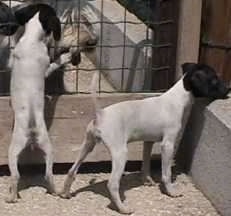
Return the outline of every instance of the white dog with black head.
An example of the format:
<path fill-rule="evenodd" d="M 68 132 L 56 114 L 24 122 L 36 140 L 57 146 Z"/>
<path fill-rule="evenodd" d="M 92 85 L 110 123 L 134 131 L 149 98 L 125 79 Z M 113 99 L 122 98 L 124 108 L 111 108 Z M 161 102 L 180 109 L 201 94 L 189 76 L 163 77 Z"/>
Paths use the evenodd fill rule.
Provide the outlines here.
<path fill-rule="evenodd" d="M 46 164 L 46 179 L 48 183 L 48 192 L 55 193 L 52 168 L 53 164 L 52 147 L 48 134 L 44 118 L 44 86 L 45 78 L 53 71 L 62 65 L 70 61 L 70 54 L 64 55 L 56 62 L 50 64 L 50 59 L 48 53 L 47 45 L 48 37 L 52 34 L 55 40 L 58 41 L 61 36 L 61 27 L 60 22 L 53 8 L 45 4 L 34 4 L 16 11 L 15 14 L 16 18 L 20 25 L 25 25 L 25 31 L 23 35 L 20 39 L 12 53 L 10 61 L 10 67 L 12 68 L 11 85 L 10 91 L 11 95 L 11 100 L 14 113 L 14 126 L 13 133 L 8 155 L 9 159 L 9 166 L 11 174 L 10 197 L 6 200 L 9 202 L 13 202 L 17 201 L 18 189 L 18 181 L 20 176 L 17 165 L 19 155 L 25 147 L 35 145 L 41 149 L 44 152 Z"/>
<path fill-rule="evenodd" d="M 214 99 L 225 98 L 229 90 L 217 76 L 214 70 L 210 67 L 206 65 L 193 63 L 184 63 L 183 68 L 184 76 L 174 86 L 161 96 L 138 100 L 121 102 L 107 107 L 103 109 L 99 109 L 96 103 L 96 118 L 89 123 L 83 143 L 81 147 L 79 155 L 76 161 L 71 168 L 68 173 L 61 196 L 65 198 L 70 198 L 70 188 L 80 165 L 89 152 L 91 152 L 97 143 L 103 144 L 109 149 L 112 159 L 112 172 L 108 183 L 108 187 L 113 201 L 120 213 L 128 214 L 133 211 L 122 203 L 119 193 L 119 188 L 120 180 L 124 170 L 127 157 L 127 143 L 134 141 L 144 141 L 143 160 L 144 160 L 142 169 L 144 180 L 152 183 L 150 172 L 150 162 L 151 150 L 154 142 L 161 142 L 162 170 L 162 181 L 164 185 L 166 193 L 170 196 L 175 197 L 181 195 L 171 180 L 172 173 L 171 169 L 174 153 L 182 136 L 183 131 L 189 115 L 195 97 L 206 97 Z M 95 83 L 98 80 L 94 77 L 92 84 L 94 89 Z M 95 96 L 93 99 L 97 103 Z"/>

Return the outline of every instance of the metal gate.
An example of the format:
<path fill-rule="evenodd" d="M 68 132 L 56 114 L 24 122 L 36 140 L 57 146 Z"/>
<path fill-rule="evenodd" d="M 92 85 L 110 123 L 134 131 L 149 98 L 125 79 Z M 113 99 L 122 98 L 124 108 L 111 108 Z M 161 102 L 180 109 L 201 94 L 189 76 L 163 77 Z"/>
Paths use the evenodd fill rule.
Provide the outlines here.
<path fill-rule="evenodd" d="M 19 5 L 34 2 L 42 2 L 50 4 L 58 11 L 59 16 L 64 16 L 67 11 L 70 13 L 75 12 L 75 18 L 71 19 L 71 24 L 76 28 L 80 28 L 85 25 L 88 28 L 90 24 L 92 29 L 98 25 L 98 43 L 95 47 L 98 60 L 97 62 L 89 61 L 89 53 L 84 55 L 82 63 L 76 67 L 67 67 L 63 70 L 53 74 L 46 80 L 46 87 L 47 93 L 55 94 L 72 93 L 88 93 L 89 80 L 91 79 L 92 72 L 99 69 L 100 75 L 99 92 L 127 92 L 160 91 L 168 89 L 174 82 L 175 71 L 177 34 L 179 1 L 175 0 L 132 0 L 124 0 L 112 1 L 96 0 L 92 1 L 74 0 L 67 1 L 61 0 L 50 0 L 46 1 L 38 0 L 3 0 L 6 4 L 15 9 Z M 2 62 L 0 81 L 0 88 L 1 94 L 5 95 L 9 94 L 9 87 L 10 73 L 5 68 L 5 66 Z M 5 47 L 1 47 L 1 52 L 2 60 L 6 61 L 9 56 L 9 51 L 13 48 L 10 42 L 13 38 L 9 38 L 9 44 Z M 94 18 L 89 20 L 83 19 L 84 13 L 85 7 L 91 8 Z M 80 46 L 81 40 L 81 30 L 76 30 L 78 41 L 70 46 Z M 63 25 L 67 24 L 65 19 Z"/>

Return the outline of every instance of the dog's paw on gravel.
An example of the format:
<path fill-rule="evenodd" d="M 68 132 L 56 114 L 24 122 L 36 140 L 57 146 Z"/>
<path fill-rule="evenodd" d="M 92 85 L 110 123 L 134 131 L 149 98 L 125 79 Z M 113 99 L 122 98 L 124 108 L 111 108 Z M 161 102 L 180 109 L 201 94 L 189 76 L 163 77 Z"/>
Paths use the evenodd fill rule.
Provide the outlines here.
<path fill-rule="evenodd" d="M 155 183 L 152 178 L 151 176 L 142 176 L 142 181 L 144 186 L 154 186 L 155 184 Z"/>
<path fill-rule="evenodd" d="M 165 185 L 165 188 L 166 194 L 170 196 L 171 197 L 179 197 L 183 196 L 182 192 L 176 184 L 167 184 L 169 185 Z"/>
<path fill-rule="evenodd" d="M 60 195 L 58 196 L 64 199 L 70 199 L 72 197 L 71 194 L 72 193 L 67 193 L 61 192 L 57 195 Z"/>

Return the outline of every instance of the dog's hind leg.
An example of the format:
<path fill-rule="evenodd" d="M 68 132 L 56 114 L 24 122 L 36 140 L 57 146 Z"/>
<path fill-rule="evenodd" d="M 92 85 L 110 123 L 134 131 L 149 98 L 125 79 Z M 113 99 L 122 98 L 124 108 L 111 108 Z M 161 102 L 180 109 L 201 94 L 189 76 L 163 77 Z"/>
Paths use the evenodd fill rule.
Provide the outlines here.
<path fill-rule="evenodd" d="M 72 184 L 75 179 L 76 174 L 81 164 L 88 154 L 90 152 L 93 150 L 96 143 L 96 141 L 90 133 L 87 133 L 83 143 L 82 143 L 79 154 L 77 159 L 70 169 L 64 183 L 64 187 L 60 195 L 63 198 L 69 198 L 71 197 L 70 190 Z"/>
<path fill-rule="evenodd" d="M 120 182 L 121 177 L 124 171 L 126 162 L 127 160 L 127 143 L 120 145 L 107 145 L 107 146 L 110 150 L 112 158 L 112 170 L 110 178 L 108 182 L 108 188 L 111 195 L 112 200 L 118 209 L 120 213 L 125 214 L 130 214 L 134 211 L 130 209 L 122 203 L 119 192 Z"/>
<path fill-rule="evenodd" d="M 46 126 L 44 120 L 41 124 L 37 124 L 41 126 L 36 126 L 39 128 L 38 135 L 38 145 L 40 149 L 44 152 L 45 156 L 46 169 L 45 174 L 45 178 L 48 184 L 47 192 L 54 195 L 55 194 L 56 194 L 54 183 L 53 174 L 53 150 L 52 145 L 49 138 Z"/>
<path fill-rule="evenodd" d="M 18 169 L 18 158 L 23 149 L 26 147 L 27 142 L 28 138 L 24 130 L 18 126 L 17 122 L 15 122 L 11 144 L 10 144 L 8 153 L 9 167 L 11 175 L 10 192 L 9 196 L 10 197 L 6 198 L 6 202 L 11 203 L 13 203 L 17 201 L 18 195 L 18 183 L 20 176 Z"/>
<path fill-rule="evenodd" d="M 151 158 L 152 148 L 154 143 L 152 142 L 146 142 L 148 141 L 144 142 L 143 147 L 143 155 L 142 172 L 142 178 L 144 185 L 151 186 L 155 184 L 151 176 L 151 170 L 150 166 Z"/>

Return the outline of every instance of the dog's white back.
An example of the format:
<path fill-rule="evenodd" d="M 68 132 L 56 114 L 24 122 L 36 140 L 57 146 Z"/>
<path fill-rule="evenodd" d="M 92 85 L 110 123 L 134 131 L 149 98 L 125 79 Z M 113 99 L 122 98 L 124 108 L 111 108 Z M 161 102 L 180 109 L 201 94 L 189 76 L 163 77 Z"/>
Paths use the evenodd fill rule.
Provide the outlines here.
<path fill-rule="evenodd" d="M 175 86 L 166 93 L 158 97 L 153 97 L 142 100 L 127 101 L 115 104 L 107 107 L 100 111 L 97 122 L 97 127 L 105 134 L 101 135 L 105 138 L 105 137 L 113 135 L 115 139 L 118 139 L 118 135 L 115 131 L 119 131 L 120 137 L 125 141 L 137 141 L 141 140 L 146 141 L 161 141 L 163 134 L 166 134 L 167 130 L 175 130 L 184 125 L 184 115 L 181 113 L 185 113 L 186 116 L 190 111 L 193 97 L 190 92 L 186 91 L 182 91 L 183 87 L 183 83 L 181 79 Z M 118 128 L 114 128 L 114 133 L 110 133 L 106 130 L 111 130 L 112 126 Z M 121 134 L 125 134 L 127 137 L 121 137 Z M 154 103 L 157 106 L 153 106 Z M 111 128 L 107 126 L 111 125 Z M 189 110 L 186 112 L 184 111 Z"/>
<path fill-rule="evenodd" d="M 46 45 L 42 39 L 44 36 L 37 32 L 43 32 L 42 27 L 38 19 L 38 12 L 26 25 L 25 33 L 21 38 L 13 51 L 11 63 L 12 67 L 11 89 L 12 103 L 14 107 L 16 104 L 22 107 L 26 107 L 32 102 L 36 102 L 36 98 L 43 98 L 44 92 L 44 85 L 45 73 L 49 66 L 50 62 L 48 55 L 47 49 Z M 35 107 L 43 104 L 43 100 L 39 99 L 41 104 L 35 104 Z M 32 98 L 26 98 L 30 96 Z M 28 33 L 28 28 L 30 30 Z"/>

